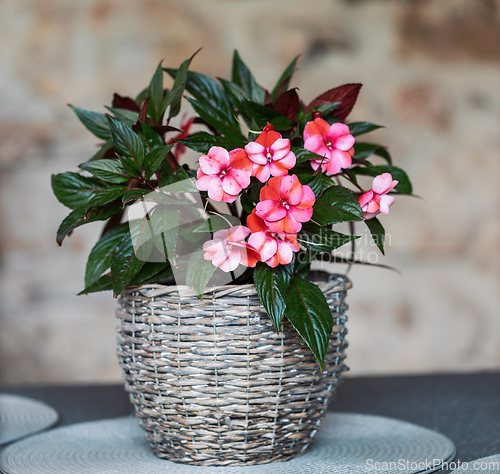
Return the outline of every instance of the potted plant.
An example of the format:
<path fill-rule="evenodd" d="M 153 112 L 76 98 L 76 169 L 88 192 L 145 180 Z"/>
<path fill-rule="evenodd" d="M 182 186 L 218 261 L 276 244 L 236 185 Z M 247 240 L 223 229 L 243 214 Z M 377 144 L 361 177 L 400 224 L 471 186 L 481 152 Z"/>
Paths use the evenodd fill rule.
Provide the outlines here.
<path fill-rule="evenodd" d="M 325 91 L 306 106 L 290 83 L 298 58 L 288 66 L 270 92 L 261 86 L 235 51 L 231 80 L 213 78 L 188 70 L 193 57 L 183 62 L 177 70 L 158 66 L 148 86 L 135 99 L 115 95 L 106 115 L 71 107 L 85 127 L 103 141 L 95 156 L 80 165 L 80 171 L 52 175 L 52 187 L 58 200 L 73 210 L 57 229 L 58 245 L 77 227 L 95 221 L 105 221 L 103 233 L 88 257 L 83 294 L 110 289 L 119 298 L 119 357 L 130 396 L 156 455 L 176 461 L 204 465 L 254 464 L 290 459 L 305 451 L 316 432 L 345 366 L 345 294 L 351 283 L 344 275 L 333 275 L 321 282 L 311 268 L 313 261 L 336 258 L 332 251 L 358 238 L 332 229 L 336 223 L 365 223 L 380 251 L 384 252 L 384 229 L 376 215 L 387 214 L 396 194 L 411 194 L 411 184 L 405 172 L 393 165 L 386 147 L 357 140 L 359 136 L 381 127 L 369 122 L 345 123 L 362 84 L 347 84 Z M 170 120 L 179 114 L 183 97 L 189 102 L 196 115 L 173 128 Z M 198 163 L 192 168 L 181 161 L 185 146 L 198 153 Z M 165 73 L 174 79 L 170 90 L 164 87 Z M 371 189 L 361 187 L 369 179 Z"/>

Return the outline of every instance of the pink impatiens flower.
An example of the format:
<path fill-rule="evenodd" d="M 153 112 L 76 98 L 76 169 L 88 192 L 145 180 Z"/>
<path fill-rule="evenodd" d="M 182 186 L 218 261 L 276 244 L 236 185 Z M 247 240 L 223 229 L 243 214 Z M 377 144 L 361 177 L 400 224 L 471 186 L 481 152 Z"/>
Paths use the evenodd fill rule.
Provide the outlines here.
<path fill-rule="evenodd" d="M 300 231 L 302 227 L 301 223 L 309 221 L 312 217 L 313 211 L 312 207 L 315 201 L 315 196 L 312 190 L 309 186 L 301 184 L 296 175 L 290 175 L 288 176 L 271 178 L 265 186 L 261 189 L 260 196 L 260 201 L 256 207 L 256 215 L 264 220 L 269 229 L 273 232 L 280 233 L 288 233 L 292 234 Z"/>
<path fill-rule="evenodd" d="M 395 201 L 394 197 L 386 194 L 390 191 L 398 184 L 398 180 L 393 180 L 391 173 L 384 173 L 374 178 L 371 190 L 362 194 L 358 199 L 361 209 L 363 210 L 365 219 L 370 219 L 381 213 L 388 214 L 389 208 Z"/>
<path fill-rule="evenodd" d="M 229 203 L 234 202 L 243 189 L 249 186 L 250 182 L 252 163 L 247 156 L 245 150 L 241 149 L 237 149 L 230 152 L 221 147 L 212 146 L 207 155 L 201 156 L 199 160 L 200 166 L 197 172 L 197 177 L 196 186 L 199 191 L 208 191 L 209 198 L 215 201 L 219 202 L 223 201 Z"/>
<path fill-rule="evenodd" d="M 286 176 L 289 170 L 295 166 L 296 160 L 294 153 L 290 151 L 290 140 L 282 138 L 281 134 L 274 130 L 273 125 L 267 125 L 259 136 L 255 142 L 248 143 L 245 148 L 249 158 L 253 163 L 252 176 L 254 176 L 261 182 L 266 182 L 270 176 Z"/>
<path fill-rule="evenodd" d="M 241 264 L 248 267 L 254 267 L 259 260 L 259 253 L 245 241 L 250 231 L 247 227 L 239 225 L 228 229 L 220 230 L 214 233 L 213 239 L 204 243 L 203 248 L 205 252 L 204 259 L 208 261 L 210 260 L 214 266 L 219 268 L 225 272 L 230 272 L 234 270 Z"/>
<path fill-rule="evenodd" d="M 339 173 L 341 169 L 347 168 L 351 165 L 354 152 L 353 146 L 355 142 L 355 138 L 350 133 L 348 126 L 342 123 L 334 123 L 331 125 L 322 118 L 316 118 L 306 124 L 304 131 L 304 148 L 317 154 L 325 158 L 311 161 L 311 166 L 316 171 L 321 164 L 322 171 L 329 175 L 334 175 Z"/>
<path fill-rule="evenodd" d="M 273 268 L 280 264 L 286 265 L 292 261 L 293 257 L 293 253 L 299 251 L 299 245 L 297 241 L 297 234 L 278 233 L 272 232 L 261 218 L 256 215 L 256 209 L 247 218 L 247 224 L 252 233 L 247 242 L 259 252 L 260 260 L 266 263 Z"/>

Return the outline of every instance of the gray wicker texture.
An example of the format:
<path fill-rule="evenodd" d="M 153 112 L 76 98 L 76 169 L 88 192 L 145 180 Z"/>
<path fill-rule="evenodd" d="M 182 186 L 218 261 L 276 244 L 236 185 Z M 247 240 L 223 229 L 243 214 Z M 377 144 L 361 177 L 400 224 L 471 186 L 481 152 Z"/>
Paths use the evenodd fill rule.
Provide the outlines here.
<path fill-rule="evenodd" d="M 346 413 L 328 413 L 308 452 L 304 455 L 289 461 L 262 465 L 227 467 L 195 466 L 171 462 L 155 456 L 144 439 L 143 433 L 136 419 L 128 417 L 80 423 L 56 429 L 13 444 L 0 452 L 0 470 L 8 474 L 192 474 L 368 474 L 421 474 L 437 470 L 442 465 L 438 460 L 447 461 L 455 454 L 455 447 L 448 438 L 434 431 L 399 420 L 376 416 Z"/>
<path fill-rule="evenodd" d="M 37 400 L 16 395 L 6 394 L 0 394 L 0 446 L 38 432 L 48 428 L 55 424 L 58 419 L 58 414 L 55 409 Z"/>
<path fill-rule="evenodd" d="M 308 347 L 285 320 L 278 335 L 264 310 L 253 285 L 226 286 L 207 289 L 201 300 L 185 287 L 178 289 L 172 286 L 148 285 L 124 291 L 120 299 L 118 337 L 118 356 L 125 375 L 126 387 L 149 442 L 158 457 L 194 465 L 213 466 L 253 465 L 291 459 L 305 452 L 317 431 L 329 402 L 334 394 L 345 366 L 345 294 L 351 284 L 345 276 L 333 275 L 328 282 L 319 284 L 332 310 L 334 328 L 322 371 Z"/>

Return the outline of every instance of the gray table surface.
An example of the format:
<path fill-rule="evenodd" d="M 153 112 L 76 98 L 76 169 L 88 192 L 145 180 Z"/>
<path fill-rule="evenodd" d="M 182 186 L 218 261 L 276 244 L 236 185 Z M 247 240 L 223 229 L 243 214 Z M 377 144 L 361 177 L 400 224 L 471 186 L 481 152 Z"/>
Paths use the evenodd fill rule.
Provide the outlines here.
<path fill-rule="evenodd" d="M 500 453 L 500 372 L 485 372 L 483 373 L 442 374 L 411 376 L 363 377 L 347 377 L 340 387 L 336 398 L 328 408 L 332 411 L 361 413 L 385 416 L 408 421 L 437 431 L 449 437 L 457 447 L 457 459 L 462 462 Z M 134 412 L 121 385 L 82 385 L 84 386 L 12 387 L 0 386 L 0 392 L 22 395 L 45 402 L 58 410 L 60 417 L 59 426 L 88 421 L 124 416 Z"/>

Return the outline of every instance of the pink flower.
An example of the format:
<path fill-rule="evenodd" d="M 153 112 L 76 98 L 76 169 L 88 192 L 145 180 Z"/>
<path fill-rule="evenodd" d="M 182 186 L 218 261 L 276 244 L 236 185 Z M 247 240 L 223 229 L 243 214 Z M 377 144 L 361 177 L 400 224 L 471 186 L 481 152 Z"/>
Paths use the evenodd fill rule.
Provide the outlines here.
<path fill-rule="evenodd" d="M 256 215 L 256 209 L 247 218 L 247 224 L 252 233 L 247 242 L 258 251 L 261 260 L 273 268 L 280 264 L 286 265 L 292 261 L 293 257 L 293 252 L 299 251 L 299 246 L 296 234 L 278 233 L 272 232 L 261 218 Z"/>
<path fill-rule="evenodd" d="M 209 198 L 215 201 L 219 202 L 223 201 L 229 203 L 234 202 L 243 189 L 247 187 L 250 183 L 252 163 L 247 156 L 245 150 L 241 149 L 237 149 L 230 152 L 221 147 L 212 146 L 207 155 L 201 156 L 199 160 L 200 164 L 199 170 L 198 168 L 196 185 L 198 190 L 203 191 L 208 191 Z"/>
<path fill-rule="evenodd" d="M 259 136 L 255 142 L 248 143 L 245 148 L 249 158 L 253 163 L 252 175 L 262 182 L 266 182 L 270 176 L 286 176 L 289 170 L 295 166 L 296 160 L 294 153 L 290 151 L 290 140 L 282 138 L 281 134 L 275 131 L 272 125 L 267 125 Z"/>
<path fill-rule="evenodd" d="M 364 213 L 364 219 L 370 219 L 381 213 L 388 214 L 389 208 L 395 201 L 394 197 L 386 194 L 390 191 L 398 184 L 398 180 L 393 180 L 391 173 L 384 173 L 374 178 L 371 190 L 362 194 L 358 199 L 360 205 Z"/>
<path fill-rule="evenodd" d="M 292 234 L 300 231 L 302 227 L 301 223 L 309 221 L 312 217 L 313 211 L 312 207 L 315 201 L 315 195 L 309 186 L 301 184 L 295 174 L 288 176 L 271 178 L 265 186 L 261 189 L 260 196 L 260 201 L 256 207 L 256 215 L 264 220 L 269 229 L 273 232 L 280 233 L 288 233 Z"/>
<path fill-rule="evenodd" d="M 204 259 L 211 261 L 213 265 L 225 272 L 230 272 L 234 270 L 241 264 L 250 267 L 254 267 L 259 260 L 258 252 L 248 244 L 245 239 L 251 231 L 247 227 L 239 225 L 228 229 L 220 230 L 214 233 L 214 239 L 204 243 L 203 248 L 205 252 Z"/>
<path fill-rule="evenodd" d="M 304 148 L 317 154 L 324 157 L 324 160 L 319 159 L 311 161 L 311 166 L 315 171 L 321 165 L 322 171 L 329 175 L 334 175 L 339 173 L 341 169 L 347 168 L 351 165 L 354 152 L 353 144 L 354 146 L 355 138 L 350 133 L 348 126 L 342 123 L 334 123 L 330 125 L 323 118 L 317 118 L 306 124 L 304 131 Z"/>

